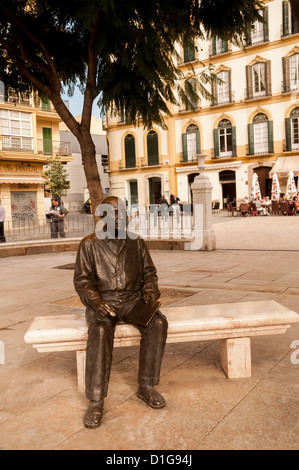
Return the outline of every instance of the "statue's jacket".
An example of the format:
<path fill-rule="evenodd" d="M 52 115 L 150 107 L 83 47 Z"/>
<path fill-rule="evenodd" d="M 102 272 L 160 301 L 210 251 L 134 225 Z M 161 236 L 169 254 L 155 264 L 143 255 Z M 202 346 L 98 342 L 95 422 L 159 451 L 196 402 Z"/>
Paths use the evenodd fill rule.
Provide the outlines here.
<path fill-rule="evenodd" d="M 101 239 L 95 234 L 91 234 L 83 239 L 80 243 L 75 264 L 74 283 L 75 288 L 83 304 L 96 312 L 102 300 L 113 305 L 117 311 L 119 319 L 124 319 L 125 314 L 141 297 L 145 290 L 153 292 L 159 297 L 157 272 L 144 240 L 139 237 L 127 235 L 125 239 Z"/>

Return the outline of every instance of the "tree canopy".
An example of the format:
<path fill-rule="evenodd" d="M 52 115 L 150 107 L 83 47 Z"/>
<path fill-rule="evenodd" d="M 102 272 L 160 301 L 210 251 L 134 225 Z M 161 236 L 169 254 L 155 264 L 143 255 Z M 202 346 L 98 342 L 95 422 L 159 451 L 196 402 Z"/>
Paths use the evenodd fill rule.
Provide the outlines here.
<path fill-rule="evenodd" d="M 221 38 L 242 39 L 247 33 L 249 24 L 260 18 L 258 11 L 263 3 L 259 0 L 167 0 L 141 2 L 137 0 L 0 0 L 0 79 L 5 85 L 19 91 L 32 89 L 51 100 L 57 112 L 80 143 L 87 180 L 93 203 L 97 204 L 102 196 L 99 177 L 95 160 L 95 150 L 90 134 L 92 104 L 96 98 L 102 110 L 109 109 L 119 113 L 124 111 L 127 121 L 135 123 L 139 120 L 149 128 L 155 123 L 163 123 L 163 116 L 169 114 L 169 103 L 176 103 L 177 96 L 187 97 L 180 85 L 181 75 L 173 59 L 175 52 L 174 46 L 177 41 L 184 42 L 193 37 L 214 34 Z M 70 95 L 78 84 L 84 96 L 81 123 L 76 122 L 61 97 L 64 85 Z"/>

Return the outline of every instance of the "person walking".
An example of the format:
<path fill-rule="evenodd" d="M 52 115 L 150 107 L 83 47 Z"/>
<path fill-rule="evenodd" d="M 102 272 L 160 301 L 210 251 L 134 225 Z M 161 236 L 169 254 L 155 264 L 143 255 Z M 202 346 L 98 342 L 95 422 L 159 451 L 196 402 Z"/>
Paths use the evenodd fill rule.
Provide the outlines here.
<path fill-rule="evenodd" d="M 6 212 L 4 207 L 0 204 L 0 243 L 5 243 L 6 241 L 6 239 L 4 233 L 4 224 Z"/>

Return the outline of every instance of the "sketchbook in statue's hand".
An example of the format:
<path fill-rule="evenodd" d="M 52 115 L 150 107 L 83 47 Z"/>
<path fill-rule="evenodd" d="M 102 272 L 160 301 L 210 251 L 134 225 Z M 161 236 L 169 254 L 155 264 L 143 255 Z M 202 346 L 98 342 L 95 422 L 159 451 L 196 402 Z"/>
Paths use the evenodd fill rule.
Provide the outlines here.
<path fill-rule="evenodd" d="M 159 308 L 161 304 L 159 301 L 150 299 L 146 304 L 142 298 L 127 314 L 125 320 L 129 323 L 134 323 L 143 326 L 147 326 Z"/>

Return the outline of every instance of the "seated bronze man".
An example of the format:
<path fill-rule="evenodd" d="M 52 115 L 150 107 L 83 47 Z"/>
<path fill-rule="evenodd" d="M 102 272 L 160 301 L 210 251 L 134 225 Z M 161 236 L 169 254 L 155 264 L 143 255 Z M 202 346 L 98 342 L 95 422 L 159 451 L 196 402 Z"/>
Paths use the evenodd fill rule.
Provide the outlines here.
<path fill-rule="evenodd" d="M 101 230 L 86 237 L 81 241 L 77 255 L 74 278 L 74 286 L 82 302 L 86 307 L 86 317 L 88 328 L 88 338 L 86 356 L 86 395 L 90 402 L 89 406 L 84 418 L 84 425 L 89 428 L 96 428 L 100 425 L 103 412 L 104 399 L 107 395 L 112 358 L 113 344 L 115 328 L 118 322 L 126 322 L 126 313 L 142 299 L 146 302 L 150 299 L 159 299 L 158 281 L 157 272 L 144 240 L 136 236 L 131 236 L 127 231 L 127 218 L 121 214 L 122 201 L 115 197 L 106 197 L 99 208 L 110 208 L 107 212 L 102 213 L 102 221 L 107 222 Z M 135 325 L 141 333 L 138 381 L 139 385 L 137 396 L 153 408 L 164 408 L 165 400 L 154 387 L 159 384 L 161 364 L 167 335 L 167 320 L 159 310 L 146 327 Z"/>

